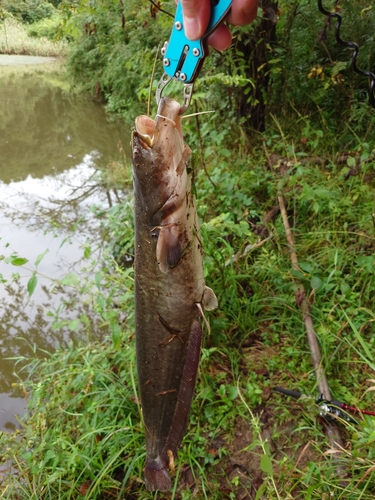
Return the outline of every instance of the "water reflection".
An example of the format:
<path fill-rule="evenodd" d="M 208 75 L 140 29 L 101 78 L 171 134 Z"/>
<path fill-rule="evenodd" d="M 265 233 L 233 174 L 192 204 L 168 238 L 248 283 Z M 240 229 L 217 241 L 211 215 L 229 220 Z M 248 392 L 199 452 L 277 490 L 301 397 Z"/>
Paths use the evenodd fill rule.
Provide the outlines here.
<path fill-rule="evenodd" d="M 103 108 L 91 102 L 76 99 L 54 84 L 55 77 L 49 73 L 2 74 L 0 70 L 0 176 L 0 254 L 7 256 L 14 252 L 30 261 L 24 268 L 17 268 L 0 260 L 0 273 L 7 282 L 0 286 L 0 430 L 11 430 L 16 424 L 14 414 L 23 412 L 24 399 L 11 386 L 17 380 L 13 373 L 15 361 L 6 358 L 22 356 L 33 356 L 33 346 L 50 351 L 72 338 L 77 339 L 79 334 L 64 330 L 52 331 L 51 326 L 52 319 L 45 314 L 49 311 L 54 312 L 63 300 L 72 303 L 64 311 L 65 317 L 73 319 L 83 313 L 90 314 L 89 306 L 84 304 L 80 297 L 51 291 L 51 278 L 58 278 L 69 272 L 80 273 L 83 266 L 83 248 L 88 242 L 94 251 L 100 252 L 99 224 L 89 209 L 94 204 L 108 205 L 107 195 L 97 185 L 97 168 L 121 159 L 123 154 L 118 147 L 119 142 L 126 146 L 130 135 L 118 124 L 108 124 Z M 39 265 L 38 285 L 32 297 L 28 297 L 26 286 L 34 268 L 35 258 L 48 248 L 48 252 Z M 93 320 L 92 335 L 101 335 L 100 326 Z M 19 272 L 20 277 L 13 281 L 12 274 Z M 75 228 L 78 219 L 81 223 Z"/>
<path fill-rule="evenodd" d="M 87 153 L 95 151 L 99 153 L 95 163 L 99 166 L 105 166 L 109 159 L 118 156 L 117 144 L 124 141 L 123 130 L 117 125 L 111 125 L 107 122 L 103 107 L 98 104 L 75 98 L 59 87 L 52 84 L 50 75 L 27 72 L 22 75 L 6 74 L 0 77 L 1 98 L 0 103 L 0 152 L 1 180 L 8 183 L 12 180 L 24 179 L 29 173 L 34 177 L 42 177 L 47 174 L 60 172 L 81 163 Z"/>

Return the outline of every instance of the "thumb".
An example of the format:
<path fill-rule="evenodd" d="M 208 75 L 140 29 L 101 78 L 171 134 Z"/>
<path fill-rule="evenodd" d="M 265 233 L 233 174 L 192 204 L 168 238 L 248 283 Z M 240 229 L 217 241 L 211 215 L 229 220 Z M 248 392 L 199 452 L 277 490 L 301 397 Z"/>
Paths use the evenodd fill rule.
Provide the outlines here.
<path fill-rule="evenodd" d="M 195 40 L 203 36 L 209 23 L 211 6 L 210 5 L 210 0 L 180 0 L 182 5 L 184 24 L 184 30 L 187 37 L 192 40 Z"/>

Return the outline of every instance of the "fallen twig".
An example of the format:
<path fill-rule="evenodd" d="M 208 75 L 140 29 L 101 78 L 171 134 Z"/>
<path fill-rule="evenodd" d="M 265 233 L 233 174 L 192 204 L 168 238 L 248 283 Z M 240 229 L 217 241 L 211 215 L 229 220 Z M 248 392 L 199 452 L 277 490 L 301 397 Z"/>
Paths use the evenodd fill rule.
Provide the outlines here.
<path fill-rule="evenodd" d="M 308 301 L 306 297 L 306 292 L 302 283 L 295 286 L 296 290 L 297 305 L 301 308 L 311 354 L 312 361 L 319 390 L 325 400 L 332 400 L 327 378 L 323 367 L 320 349 L 315 331 Z M 300 271 L 297 255 L 295 249 L 294 238 L 289 223 L 283 196 L 278 196 L 278 200 L 285 230 L 286 238 L 288 243 L 291 262 L 294 270 Z M 328 441 L 329 441 L 331 448 L 337 452 L 337 458 L 341 458 L 343 446 L 338 427 L 333 423 L 328 423 L 325 428 Z M 338 465 L 337 470 L 338 475 L 343 476 L 344 472 Z"/>

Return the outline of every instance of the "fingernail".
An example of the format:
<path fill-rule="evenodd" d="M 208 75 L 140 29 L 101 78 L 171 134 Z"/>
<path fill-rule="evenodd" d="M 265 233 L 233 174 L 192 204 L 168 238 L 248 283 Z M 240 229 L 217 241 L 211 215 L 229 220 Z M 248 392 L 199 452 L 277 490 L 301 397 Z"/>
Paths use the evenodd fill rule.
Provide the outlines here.
<path fill-rule="evenodd" d="M 186 37 L 191 40 L 194 40 L 199 38 L 199 24 L 196 18 L 194 18 L 184 17 L 184 28 Z"/>

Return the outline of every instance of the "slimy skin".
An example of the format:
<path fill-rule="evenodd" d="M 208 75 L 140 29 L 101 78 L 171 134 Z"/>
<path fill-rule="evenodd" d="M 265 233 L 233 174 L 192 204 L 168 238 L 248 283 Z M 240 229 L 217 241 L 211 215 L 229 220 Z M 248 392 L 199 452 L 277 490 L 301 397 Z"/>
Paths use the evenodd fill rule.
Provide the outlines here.
<path fill-rule="evenodd" d="M 199 362 L 202 336 L 201 315 L 202 308 L 213 309 L 218 306 L 215 295 L 205 284 L 203 272 L 202 253 L 195 202 L 191 189 L 191 176 L 188 166 L 191 150 L 183 141 L 181 126 L 180 105 L 170 98 L 161 98 L 155 121 L 145 115 L 137 117 L 132 137 L 132 159 L 135 200 L 135 294 L 136 344 L 138 381 L 146 438 L 146 462 L 144 473 L 147 490 L 168 491 L 172 485 L 167 468 L 176 455 L 187 426 Z"/>

